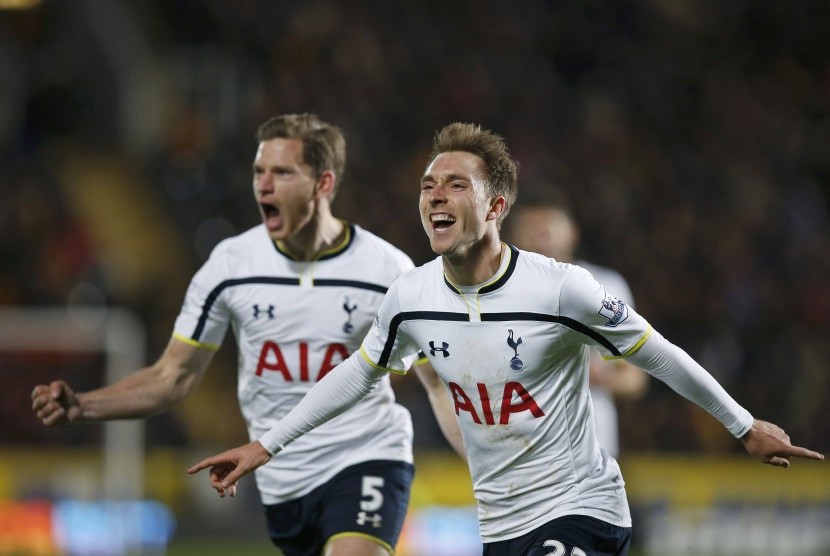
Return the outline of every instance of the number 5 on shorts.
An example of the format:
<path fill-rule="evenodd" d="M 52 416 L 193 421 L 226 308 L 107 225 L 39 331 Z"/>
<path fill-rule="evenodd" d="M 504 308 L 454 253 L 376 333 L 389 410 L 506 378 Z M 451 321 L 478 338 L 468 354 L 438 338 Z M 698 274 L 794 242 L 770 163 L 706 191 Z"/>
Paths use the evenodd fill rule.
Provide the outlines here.
<path fill-rule="evenodd" d="M 376 512 L 382 507 L 384 500 L 383 494 L 380 489 L 384 486 L 384 478 L 376 476 L 363 476 L 362 483 L 360 510 L 367 512 Z"/>

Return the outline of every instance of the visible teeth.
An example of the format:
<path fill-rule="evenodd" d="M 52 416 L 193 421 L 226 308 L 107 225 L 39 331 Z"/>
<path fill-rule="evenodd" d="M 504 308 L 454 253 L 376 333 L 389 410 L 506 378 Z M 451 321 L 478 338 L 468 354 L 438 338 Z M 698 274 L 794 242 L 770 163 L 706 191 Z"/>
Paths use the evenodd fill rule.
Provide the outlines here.
<path fill-rule="evenodd" d="M 447 214 L 443 213 L 433 214 L 430 217 L 432 222 L 437 222 L 441 221 L 448 222 L 454 222 L 455 218 Z"/>

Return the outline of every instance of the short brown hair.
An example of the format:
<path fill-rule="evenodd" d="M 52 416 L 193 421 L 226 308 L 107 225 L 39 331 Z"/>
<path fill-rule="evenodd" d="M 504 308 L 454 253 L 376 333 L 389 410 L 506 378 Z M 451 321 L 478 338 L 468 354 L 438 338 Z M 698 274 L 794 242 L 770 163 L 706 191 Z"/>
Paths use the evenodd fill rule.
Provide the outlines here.
<path fill-rule="evenodd" d="M 320 119 L 316 114 L 310 113 L 280 115 L 272 118 L 259 127 L 256 134 L 257 141 L 262 142 L 274 139 L 297 139 L 302 141 L 303 147 L 303 161 L 310 166 L 318 179 L 327 170 L 334 171 L 335 179 L 333 197 L 344 176 L 346 157 L 346 143 L 342 130 Z"/>
<path fill-rule="evenodd" d="M 518 191 L 518 173 L 519 163 L 511 158 L 509 150 L 503 138 L 497 134 L 482 128 L 480 125 L 456 122 L 448 125 L 439 131 L 435 135 L 428 165 L 439 155 L 443 153 L 457 151 L 466 152 L 476 155 L 482 159 L 487 169 L 487 181 L 488 193 L 494 196 L 503 196 L 506 201 L 505 208 L 499 219 L 499 226 L 516 200 Z"/>

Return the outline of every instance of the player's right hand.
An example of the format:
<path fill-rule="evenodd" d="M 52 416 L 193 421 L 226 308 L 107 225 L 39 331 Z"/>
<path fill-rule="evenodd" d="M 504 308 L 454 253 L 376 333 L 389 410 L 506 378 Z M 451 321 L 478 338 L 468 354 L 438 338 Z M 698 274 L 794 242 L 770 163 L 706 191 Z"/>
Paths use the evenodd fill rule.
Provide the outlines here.
<path fill-rule="evenodd" d="M 64 426 L 77 420 L 81 414 L 80 404 L 73 390 L 63 381 L 57 380 L 48 385 L 36 385 L 32 392 L 32 408 L 36 413 L 37 417 L 48 427 L 57 426 Z"/>
<path fill-rule="evenodd" d="M 210 484 L 223 498 L 228 493 L 232 498 L 236 493 L 238 480 L 243 476 L 268 462 L 271 456 L 258 440 L 205 459 L 186 470 L 190 474 L 194 474 L 204 469 L 210 468 L 209 475 Z"/>

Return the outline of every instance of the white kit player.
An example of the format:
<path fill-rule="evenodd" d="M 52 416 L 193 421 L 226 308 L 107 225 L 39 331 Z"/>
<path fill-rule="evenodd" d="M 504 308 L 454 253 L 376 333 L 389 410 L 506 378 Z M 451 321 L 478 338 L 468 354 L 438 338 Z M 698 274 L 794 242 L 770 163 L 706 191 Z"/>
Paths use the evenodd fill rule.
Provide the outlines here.
<path fill-rule="evenodd" d="M 253 166 L 253 188 L 264 223 L 219 244 L 191 282 L 171 340 L 159 362 L 115 384 L 97 390 L 76 394 L 62 381 L 35 387 L 33 407 L 46 425 L 95 420 L 146 417 L 187 396 L 195 388 L 230 327 L 238 346 L 238 399 L 251 439 L 256 439 L 278 424 L 318 381 L 359 347 L 376 315 L 386 290 L 399 275 L 415 266 L 404 253 L 366 230 L 335 218 L 329 209 L 345 166 L 345 141 L 340 130 L 307 113 L 275 117 L 262 125 L 257 134 L 259 146 Z M 405 517 L 413 474 L 411 421 L 408 411 L 396 402 L 387 376 L 359 404 L 295 442 L 278 458 L 257 470 L 256 478 L 267 518 L 269 536 L 285 555 L 340 555 L 379 556 L 393 553 Z"/>
<path fill-rule="evenodd" d="M 583 269 L 505 245 L 498 236 L 501 223 L 516 195 L 517 167 L 500 136 L 470 124 L 451 124 L 436 135 L 430 162 L 421 181 L 420 212 L 431 246 L 441 257 L 404 275 L 393 284 L 361 349 L 317 384 L 291 413 L 256 441 L 198 462 L 188 472 L 210 468 L 210 484 L 221 494 L 236 486 L 238 478 L 272 458 L 278 459 L 304 434 L 360 401 L 389 372 L 405 371 L 407 357 L 422 350 L 451 394 L 473 480 L 485 555 L 626 555 L 629 549 L 631 524 L 623 480 L 615 460 L 599 447 L 594 431 L 588 384 L 589 351 L 593 346 L 609 357 L 626 357 L 711 413 L 761 461 L 786 468 L 792 455 L 822 460 L 820 453 L 792 446 L 784 432 L 774 425 L 755 419 L 731 398 L 705 370 L 649 326 L 634 310 L 610 295 Z"/>

